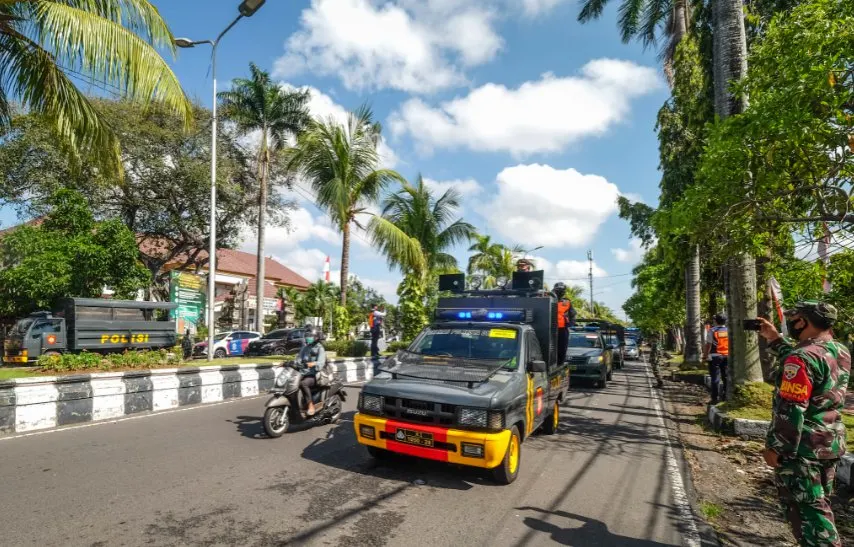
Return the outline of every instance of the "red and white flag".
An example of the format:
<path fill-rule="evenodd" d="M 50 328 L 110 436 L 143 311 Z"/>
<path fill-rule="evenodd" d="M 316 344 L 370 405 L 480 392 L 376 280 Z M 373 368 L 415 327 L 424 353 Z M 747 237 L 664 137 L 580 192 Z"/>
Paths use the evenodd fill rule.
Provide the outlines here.
<path fill-rule="evenodd" d="M 775 277 L 771 276 L 767 282 L 768 289 L 773 301 L 773 302 L 781 328 L 782 334 L 787 335 L 786 323 L 784 317 L 784 312 L 782 305 L 783 297 L 781 287 Z"/>
<path fill-rule="evenodd" d="M 325 261 L 324 268 L 324 274 L 325 280 L 328 284 L 330 281 L 330 258 L 331 257 L 327 256 Z"/>

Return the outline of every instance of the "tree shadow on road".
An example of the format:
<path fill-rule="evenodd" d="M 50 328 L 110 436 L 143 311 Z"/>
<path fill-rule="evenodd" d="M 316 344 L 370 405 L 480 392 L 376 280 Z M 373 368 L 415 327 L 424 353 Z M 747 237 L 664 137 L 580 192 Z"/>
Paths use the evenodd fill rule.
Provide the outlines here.
<path fill-rule="evenodd" d="M 560 510 L 550 511 L 534 507 L 516 507 L 519 511 L 530 511 L 582 522 L 581 526 L 560 526 L 539 518 L 531 517 L 526 517 L 522 520 L 528 527 L 538 532 L 550 535 L 549 539 L 557 544 L 580 546 L 594 545 L 602 547 L 665 547 L 669 545 L 655 541 L 619 535 L 609 531 L 607 525 L 601 521 L 573 513 Z"/>

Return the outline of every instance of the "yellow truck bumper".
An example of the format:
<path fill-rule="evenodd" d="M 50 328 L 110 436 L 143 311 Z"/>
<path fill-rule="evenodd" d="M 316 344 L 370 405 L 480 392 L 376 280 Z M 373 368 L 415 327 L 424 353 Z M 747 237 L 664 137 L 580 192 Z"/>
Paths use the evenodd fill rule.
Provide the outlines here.
<path fill-rule="evenodd" d="M 412 456 L 482 468 L 494 468 L 501 464 L 508 448 L 511 434 L 509 430 L 492 433 L 486 433 L 446 428 L 406 422 L 357 413 L 354 420 L 354 424 L 357 440 L 361 444 Z M 416 440 L 421 444 L 414 444 L 412 440 Z M 467 451 L 462 450 L 465 442 Z M 481 452 L 481 456 L 473 455 Z"/>

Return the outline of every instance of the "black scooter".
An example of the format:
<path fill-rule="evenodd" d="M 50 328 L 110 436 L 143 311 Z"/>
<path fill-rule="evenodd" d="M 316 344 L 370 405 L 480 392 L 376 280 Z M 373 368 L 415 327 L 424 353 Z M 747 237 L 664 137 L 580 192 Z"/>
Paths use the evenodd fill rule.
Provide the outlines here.
<path fill-rule="evenodd" d="M 336 423 L 340 419 L 343 403 L 346 399 L 346 393 L 342 390 L 343 384 L 335 379 L 330 385 L 312 388 L 312 397 L 316 412 L 313 416 L 308 416 L 303 397 L 299 385 L 303 375 L 303 369 L 294 362 L 284 363 L 282 369 L 276 377 L 273 389 L 269 392 L 274 395 L 267 401 L 263 421 L 263 426 L 267 435 L 272 438 L 277 438 L 286 433 L 291 425 L 303 423 L 326 424 Z"/>

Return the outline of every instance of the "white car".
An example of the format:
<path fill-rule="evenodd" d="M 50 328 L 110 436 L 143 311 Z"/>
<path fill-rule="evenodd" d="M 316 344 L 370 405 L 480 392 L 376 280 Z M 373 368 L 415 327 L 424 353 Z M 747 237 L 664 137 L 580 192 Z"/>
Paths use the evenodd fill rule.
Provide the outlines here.
<path fill-rule="evenodd" d="M 214 339 L 214 358 L 223 358 L 229 356 L 242 356 L 251 341 L 259 339 L 262 334 L 252 331 L 228 331 L 226 332 L 217 334 Z M 207 356 L 207 340 L 194 344 L 193 355 L 197 357 Z"/>

